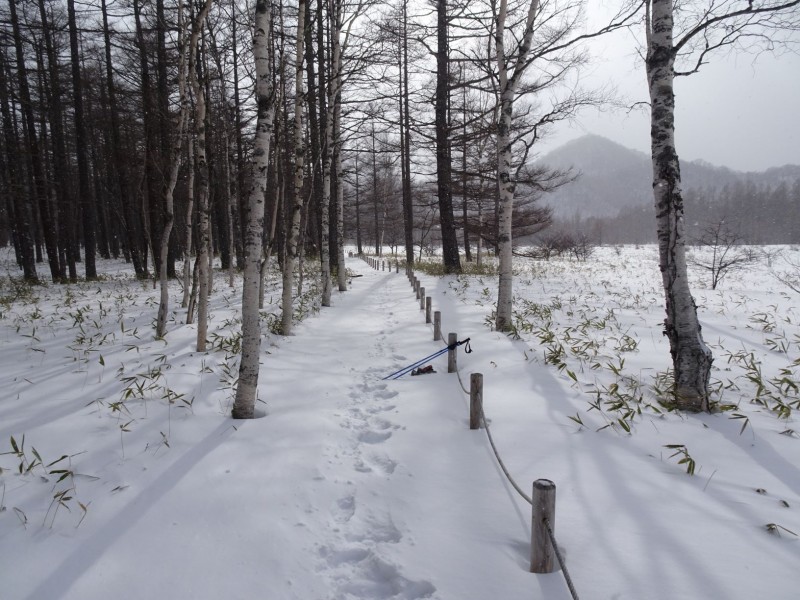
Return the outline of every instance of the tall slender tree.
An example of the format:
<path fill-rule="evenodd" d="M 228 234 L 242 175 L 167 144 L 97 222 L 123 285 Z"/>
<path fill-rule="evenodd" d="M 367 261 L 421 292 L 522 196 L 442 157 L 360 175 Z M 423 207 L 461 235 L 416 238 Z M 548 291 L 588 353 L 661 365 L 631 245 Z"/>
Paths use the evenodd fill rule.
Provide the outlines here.
<path fill-rule="evenodd" d="M 9 6 L 13 37 L 16 54 L 18 81 L 18 90 L 26 139 L 29 171 L 33 190 L 38 206 L 40 219 L 41 219 L 51 276 L 54 282 L 62 281 L 63 276 L 58 257 L 58 249 L 56 224 L 46 189 L 45 176 L 42 165 L 40 147 L 31 97 L 23 46 L 23 38 L 16 6 L 19 0 L 9 0 Z"/>
<path fill-rule="evenodd" d="M 96 214 L 95 205 L 89 178 L 89 158 L 83 101 L 83 88 L 80 69 L 81 57 L 79 52 L 77 27 L 74 0 L 67 0 L 73 92 L 73 97 L 76 141 L 75 145 L 78 174 L 78 192 L 80 200 L 84 247 L 84 260 L 85 276 L 87 280 L 97 279 L 96 260 Z"/>
<path fill-rule="evenodd" d="M 303 80 L 304 35 L 306 0 L 298 0 L 295 65 L 294 138 L 294 173 L 290 217 L 290 225 L 286 242 L 286 252 L 283 269 L 282 312 L 282 330 L 284 335 L 292 335 L 293 317 L 294 280 L 298 266 L 298 259 L 300 247 L 301 223 L 304 203 L 303 192 L 305 141 L 305 133 L 303 124 L 304 89 Z"/>
<path fill-rule="evenodd" d="M 449 115 L 450 77 L 449 30 L 448 5 L 447 0 L 437 0 L 437 46 L 436 57 L 437 61 L 436 80 L 435 115 L 437 186 L 444 269 L 446 273 L 459 273 L 461 269 L 452 198 L 451 137 Z"/>
<path fill-rule="evenodd" d="M 259 290 L 264 222 L 264 209 L 275 108 L 275 91 L 271 71 L 272 21 L 269 0 L 257 0 L 255 10 L 255 25 L 253 43 L 256 74 L 256 97 L 258 112 L 255 146 L 251 160 L 251 173 L 252 181 L 248 199 L 247 222 L 246 226 L 244 283 L 242 295 L 242 349 L 236 395 L 232 412 L 232 417 L 241 419 L 253 417 L 258 385 L 261 334 L 259 310 Z"/>
<path fill-rule="evenodd" d="M 671 0 L 646 0 L 645 26 L 647 47 L 645 65 L 650 96 L 651 128 L 651 152 L 660 267 L 666 302 L 665 334 L 669 340 L 675 379 L 674 398 L 678 408 L 693 411 L 708 411 L 710 407 L 708 389 L 713 356 L 703 339 L 696 305 L 689 286 L 685 252 L 684 209 L 679 159 L 675 143 L 675 106 L 674 79 L 676 74 L 686 75 L 697 72 L 714 51 L 763 43 L 772 48 L 786 32 L 797 32 L 800 28 L 799 1 L 749 0 L 745 2 L 726 0 L 705 4 L 701 2 L 678 5 Z M 676 12 L 682 17 L 680 36 L 674 38 Z M 675 62 L 680 58 L 689 66 L 676 73 Z"/>

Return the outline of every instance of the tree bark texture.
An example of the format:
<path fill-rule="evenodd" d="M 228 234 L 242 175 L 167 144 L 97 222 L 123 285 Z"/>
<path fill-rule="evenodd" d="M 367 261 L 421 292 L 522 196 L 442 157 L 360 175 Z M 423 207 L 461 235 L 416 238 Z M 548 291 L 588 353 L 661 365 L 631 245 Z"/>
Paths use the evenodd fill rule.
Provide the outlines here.
<path fill-rule="evenodd" d="M 304 91 L 303 84 L 304 28 L 305 22 L 306 0 L 298 0 L 298 16 L 296 42 L 295 87 L 294 142 L 294 186 L 292 194 L 292 198 L 289 233 L 287 241 L 283 275 L 282 306 L 282 330 L 284 335 L 292 335 L 293 303 L 293 286 L 295 274 L 298 267 L 298 260 L 301 229 L 301 219 L 304 201 L 303 196 L 303 175 L 305 147 L 303 116 Z"/>
<path fill-rule="evenodd" d="M 256 71 L 256 93 L 258 112 L 255 146 L 251 160 L 252 182 L 248 197 L 248 206 L 244 245 L 244 283 L 242 297 L 242 348 L 237 389 L 232 414 L 233 418 L 252 418 L 254 414 L 258 383 L 261 334 L 259 307 L 259 294 L 265 207 L 265 199 L 271 142 L 275 109 L 275 100 L 270 65 L 271 30 L 272 26 L 269 0 L 258 0 L 255 9 L 255 25 L 253 45 Z"/>
<path fill-rule="evenodd" d="M 446 273 L 459 273 L 461 269 L 452 199 L 452 185 L 451 146 L 449 122 L 449 52 L 447 0 L 437 0 L 437 78 L 435 108 L 436 155 L 437 171 L 437 186 L 444 269 Z"/>
<path fill-rule="evenodd" d="M 42 166 L 36 127 L 32 107 L 20 27 L 16 9 L 16 5 L 19 0 L 10 0 L 9 5 L 17 64 L 18 80 L 20 101 L 23 114 L 23 124 L 25 129 L 29 168 L 33 183 L 33 193 L 38 205 L 52 281 L 59 282 L 64 278 L 58 259 L 57 229 L 51 206 L 48 199 Z"/>
<path fill-rule="evenodd" d="M 96 212 L 89 179 L 88 150 L 83 102 L 83 88 L 81 78 L 80 64 L 81 58 L 79 52 L 74 0 L 67 0 L 71 57 L 71 70 L 73 86 L 73 96 L 76 142 L 76 159 L 78 170 L 78 193 L 80 200 L 84 247 L 84 262 L 85 276 L 87 280 L 93 280 L 97 278 L 96 264 Z"/>
<path fill-rule="evenodd" d="M 512 168 L 512 152 L 511 129 L 513 122 L 513 108 L 518 84 L 524 72 L 533 34 L 535 16 L 538 9 L 538 0 L 531 0 L 521 41 L 512 66 L 509 66 L 504 37 L 506 32 L 507 0 L 501 0 L 497 14 L 495 34 L 495 45 L 499 84 L 499 111 L 497 128 L 498 244 L 499 266 L 499 284 L 495 327 L 499 331 L 508 331 L 512 324 L 513 275 L 512 270 L 512 220 L 515 186 L 514 174 Z"/>
<path fill-rule="evenodd" d="M 646 67 L 651 103 L 651 148 L 653 172 L 653 189 L 656 213 L 660 268 L 666 301 L 666 315 L 664 331 L 669 340 L 674 370 L 676 404 L 678 408 L 693 411 L 707 411 L 709 407 L 708 385 L 713 356 L 703 340 L 695 302 L 689 287 L 685 253 L 684 210 L 681 186 L 680 166 L 674 138 L 674 116 L 675 104 L 674 91 L 673 0 L 652 0 L 652 17 L 649 23 Z"/>
<path fill-rule="evenodd" d="M 14 129 L 9 97 L 10 83 L 6 78 L 6 60 L 0 48 L 0 106 L 2 117 L 3 142 L 7 160 L 6 165 L 9 189 L 13 192 L 8 199 L 11 212 L 11 224 L 18 261 L 23 271 L 23 278 L 27 281 L 35 283 L 38 279 L 35 262 L 34 243 L 31 227 L 31 214 L 29 196 L 23 192 L 22 175 L 22 167 L 19 158 L 22 153 L 18 151 L 17 135 Z"/>

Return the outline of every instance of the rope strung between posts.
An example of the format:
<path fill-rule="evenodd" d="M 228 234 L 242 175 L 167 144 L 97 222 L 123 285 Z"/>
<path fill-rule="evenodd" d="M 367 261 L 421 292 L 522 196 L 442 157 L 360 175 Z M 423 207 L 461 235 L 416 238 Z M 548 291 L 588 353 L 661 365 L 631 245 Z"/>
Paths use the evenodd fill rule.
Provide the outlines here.
<path fill-rule="evenodd" d="M 501 457 L 499 452 L 495 444 L 482 404 L 480 405 L 480 417 L 491 447 L 499 466 L 509 482 L 517 493 L 530 505 L 533 505 L 532 498 L 526 494 L 512 476 Z M 550 539 L 550 541 L 560 565 L 568 587 L 573 599 L 579 600 L 579 598 L 562 555 L 555 539 L 549 520 L 544 519 L 544 523 Z M 465 394 L 470 395 L 470 391 L 465 387 L 461 377 L 460 371 L 457 368 L 456 373 L 460 385 Z"/>
<path fill-rule="evenodd" d="M 401 369 L 381 379 L 384 380 L 391 379 L 393 380 L 398 379 L 418 367 L 453 349 L 466 344 L 465 353 L 471 353 L 472 351 L 469 344 L 471 338 L 466 338 L 465 340 L 459 341 L 445 347 L 440 350 Z"/>
<path fill-rule="evenodd" d="M 482 406 L 481 407 L 481 419 L 491 447 L 498 463 L 506 477 L 512 486 L 517 492 L 528 504 L 532 505 L 532 498 L 526 494 L 513 478 L 502 460 L 496 447 Z"/>
<path fill-rule="evenodd" d="M 509 482 L 517 492 L 527 503 L 532 505 L 532 500 L 530 496 L 526 494 L 512 476 L 506 466 L 500 455 L 494 442 L 486 417 L 481 404 L 481 420 L 489 441 L 491 447 L 498 463 Z M 464 386 L 460 372 L 457 368 L 456 375 L 463 392 L 469 396 L 471 391 Z"/>
<path fill-rule="evenodd" d="M 574 586 L 558 546 L 549 521 L 546 517 L 543 521 L 549 536 L 552 547 L 553 548 L 560 565 L 570 592 L 574 600 L 579 600 L 577 592 Z"/>
<path fill-rule="evenodd" d="M 513 478 L 501 457 L 493 438 L 482 404 L 480 404 L 480 418 L 495 457 L 502 471 L 514 489 L 529 505 L 533 505 L 532 498 L 527 494 L 523 490 Z M 560 565 L 569 590 L 573 600 L 579 600 L 578 596 L 565 562 L 555 539 L 549 520 L 545 518 L 543 521 L 552 546 Z M 471 353 L 472 351 L 469 345 L 470 337 L 465 340 L 445 347 L 430 358 L 434 358 L 449 350 L 466 343 L 465 353 Z M 472 395 L 470 391 L 465 385 L 461 377 L 460 370 L 456 368 L 455 372 L 461 389 L 468 396 Z"/>

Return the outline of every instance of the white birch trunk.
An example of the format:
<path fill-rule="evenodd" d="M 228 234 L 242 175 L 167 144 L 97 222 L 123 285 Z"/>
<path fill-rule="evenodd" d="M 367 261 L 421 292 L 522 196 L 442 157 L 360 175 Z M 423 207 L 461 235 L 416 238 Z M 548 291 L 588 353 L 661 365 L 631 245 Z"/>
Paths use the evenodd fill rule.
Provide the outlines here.
<path fill-rule="evenodd" d="M 303 82 L 304 31 L 306 4 L 306 0 L 298 0 L 298 9 L 296 43 L 294 129 L 294 183 L 291 216 L 291 224 L 287 241 L 286 254 L 284 263 L 282 299 L 282 334 L 287 335 L 292 335 L 293 303 L 293 285 L 295 274 L 298 264 L 298 252 L 300 237 L 301 218 L 304 201 L 302 193 L 303 181 L 303 169 L 305 149 L 305 140 L 303 122 L 304 91 Z"/>
<path fill-rule="evenodd" d="M 518 83 L 524 72 L 533 34 L 534 18 L 538 8 L 538 0 L 531 0 L 527 16 L 524 33 L 511 72 L 507 63 L 504 35 L 506 28 L 507 0 L 501 0 L 496 20 L 495 45 L 499 84 L 499 111 L 497 131 L 497 190 L 499 202 L 498 225 L 499 283 L 495 328 L 499 331 L 508 331 L 512 323 L 513 276 L 512 269 L 512 220 L 515 184 L 511 166 L 512 159 L 511 130 L 513 119 L 513 107 Z"/>
<path fill-rule="evenodd" d="M 258 116 L 254 151 L 251 160 L 252 183 L 248 197 L 247 218 L 244 243 L 244 280 L 242 298 L 242 348 L 236 396 L 232 412 L 233 418 L 253 418 L 258 386 L 261 333 L 259 309 L 259 291 L 262 267 L 261 263 L 263 248 L 264 208 L 270 150 L 275 110 L 275 100 L 270 69 L 271 24 L 271 12 L 268 0 L 258 0 L 255 9 L 255 27 L 253 44 L 256 72 L 256 89 Z"/>
<path fill-rule="evenodd" d="M 192 224 L 194 197 L 194 148 L 192 136 L 188 136 L 187 144 L 188 148 L 187 157 L 187 163 L 189 167 L 187 186 L 187 195 L 186 230 L 185 246 L 183 266 L 183 297 L 181 305 L 184 308 L 188 308 L 191 291 L 192 276 L 191 269 Z M 188 311 L 187 316 L 186 323 L 189 324 L 193 321 L 193 313 Z"/>
<path fill-rule="evenodd" d="M 224 135 L 225 172 L 226 210 L 228 218 L 228 255 L 229 259 L 228 272 L 228 286 L 234 288 L 234 273 L 235 251 L 233 238 L 234 232 L 234 226 L 235 206 L 232 201 L 231 176 L 231 168 L 230 166 L 231 158 L 229 154 L 229 136 L 226 128 Z"/>
<path fill-rule="evenodd" d="M 344 211 L 343 174 L 341 156 L 341 147 L 335 153 L 335 167 L 337 175 L 336 179 L 337 233 L 339 242 L 338 247 L 337 268 L 338 290 L 341 292 L 347 291 L 344 233 Z M 335 136 L 337 140 L 337 145 L 340 144 L 340 139 L 341 101 L 339 100 L 336 107 L 335 113 Z"/>
<path fill-rule="evenodd" d="M 660 268 L 666 301 L 665 333 L 669 339 L 675 378 L 675 400 L 678 408 L 694 411 L 705 411 L 709 409 L 708 386 L 713 356 L 703 340 L 695 303 L 689 287 L 685 254 L 684 214 L 679 159 L 675 148 L 674 129 L 674 93 L 673 0 L 652 0 L 652 16 L 646 23 L 648 47 L 646 65 L 651 104 L 651 143 L 653 174 L 653 186 L 657 223 Z"/>
<path fill-rule="evenodd" d="M 186 90 L 187 75 L 191 76 L 194 65 L 194 52 L 207 15 L 213 0 L 207 0 L 192 26 L 188 49 L 184 47 L 185 34 L 183 12 L 183 4 L 179 5 L 178 21 L 180 41 L 179 73 L 178 77 L 180 110 L 178 120 L 177 134 L 172 146 L 170 156 L 170 167 L 164 191 L 166 217 L 161 242 L 159 260 L 160 302 L 156 327 L 156 337 L 160 338 L 165 335 L 169 300 L 167 272 L 167 262 L 169 241 L 174 222 L 174 193 L 181 164 L 181 150 L 186 133 L 186 124 L 188 120 L 189 102 Z"/>
<path fill-rule="evenodd" d="M 330 263 L 330 204 L 332 180 L 331 173 L 333 150 L 333 118 L 330 95 L 329 93 L 328 103 L 326 111 L 327 114 L 325 132 L 326 143 L 324 144 L 322 160 L 323 178 L 322 194 L 320 210 L 321 214 L 321 246 L 320 250 L 321 266 L 321 276 L 322 292 L 321 303 L 324 308 L 330 306 L 332 289 Z M 332 80 L 328 87 L 329 91 L 334 84 Z M 335 67 L 332 63 L 331 70 Z M 336 35 L 332 31 L 330 35 Z"/>
<path fill-rule="evenodd" d="M 331 198 L 335 203 L 336 209 L 334 213 L 338 232 L 339 224 L 339 198 L 332 174 L 336 167 L 335 158 L 338 154 L 335 147 L 339 142 L 336 135 L 336 119 L 340 115 L 341 61 L 342 2 L 338 0 L 330 0 L 328 5 L 331 22 L 330 33 L 331 54 L 330 59 L 330 82 L 327 88 L 326 142 L 323 155 L 323 179 L 321 247 L 322 273 L 322 306 L 330 306 L 332 287 L 330 263 L 331 265 L 329 230 L 330 232 Z M 340 249 L 342 244 L 341 233 L 339 237 Z M 342 287 L 340 278 L 338 287 Z"/>
<path fill-rule="evenodd" d="M 156 338 L 163 338 L 166 333 L 166 324 L 169 307 L 169 294 L 167 268 L 169 241 L 174 222 L 174 193 L 181 164 L 181 148 L 183 143 L 189 106 L 188 97 L 186 93 L 187 65 L 187 60 L 185 44 L 185 26 L 183 14 L 183 5 L 180 4 L 178 14 L 179 44 L 180 53 L 178 73 L 179 101 L 180 110 L 176 135 L 170 153 L 170 159 L 169 172 L 164 187 L 165 213 L 165 221 L 161 240 L 158 267 L 160 290 L 160 301 L 156 324 Z M 190 40 L 190 52 L 192 51 L 191 42 L 197 41 L 193 35 Z"/>
<path fill-rule="evenodd" d="M 207 342 L 208 316 L 208 302 L 211 272 L 209 210 L 208 196 L 209 190 L 209 179 L 206 148 L 206 106 L 205 87 L 198 82 L 196 69 L 190 64 L 190 77 L 195 100 L 196 151 L 198 174 L 197 194 L 199 215 L 199 237 L 197 261 L 199 266 L 198 273 L 199 286 L 197 304 L 197 333 L 196 348 L 198 352 L 205 351 Z M 211 0 L 207 0 L 207 6 L 210 6 Z"/>

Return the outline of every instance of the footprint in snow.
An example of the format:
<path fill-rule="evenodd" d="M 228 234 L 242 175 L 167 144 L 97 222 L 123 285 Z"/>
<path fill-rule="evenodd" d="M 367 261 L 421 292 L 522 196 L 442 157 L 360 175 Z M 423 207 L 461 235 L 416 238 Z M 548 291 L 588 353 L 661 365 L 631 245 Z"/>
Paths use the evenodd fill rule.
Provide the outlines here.
<path fill-rule="evenodd" d="M 391 431 L 383 431 L 365 430 L 358 434 L 358 441 L 369 444 L 378 444 L 384 442 L 392 436 Z"/>
<path fill-rule="evenodd" d="M 367 409 L 367 413 L 368 412 L 372 414 L 376 414 L 382 412 L 388 412 L 396 410 L 396 405 L 392 404 L 387 405 L 379 406 L 372 407 Z"/>
<path fill-rule="evenodd" d="M 385 560 L 371 552 L 357 564 L 357 568 L 350 578 L 341 586 L 341 591 L 356 598 L 375 600 L 386 600 L 393 599 L 414 600 L 432 597 L 436 590 L 435 586 L 428 581 L 414 581 L 402 575 L 398 566 Z"/>
<path fill-rule="evenodd" d="M 386 476 L 393 474 L 397 466 L 397 462 L 384 455 L 376 454 L 372 454 L 365 459 L 361 457 L 357 457 L 354 461 L 354 467 L 355 471 L 363 473 L 372 473 L 377 471 L 377 473 Z"/>
<path fill-rule="evenodd" d="M 373 453 L 368 457 L 368 461 L 384 474 L 389 475 L 393 474 L 397 466 L 397 462 L 383 454 Z"/>
<path fill-rule="evenodd" d="M 346 523 L 350 521 L 354 514 L 356 509 L 355 496 L 349 495 L 339 499 L 336 504 L 337 504 L 336 510 L 334 512 L 334 519 L 339 523 Z"/>

